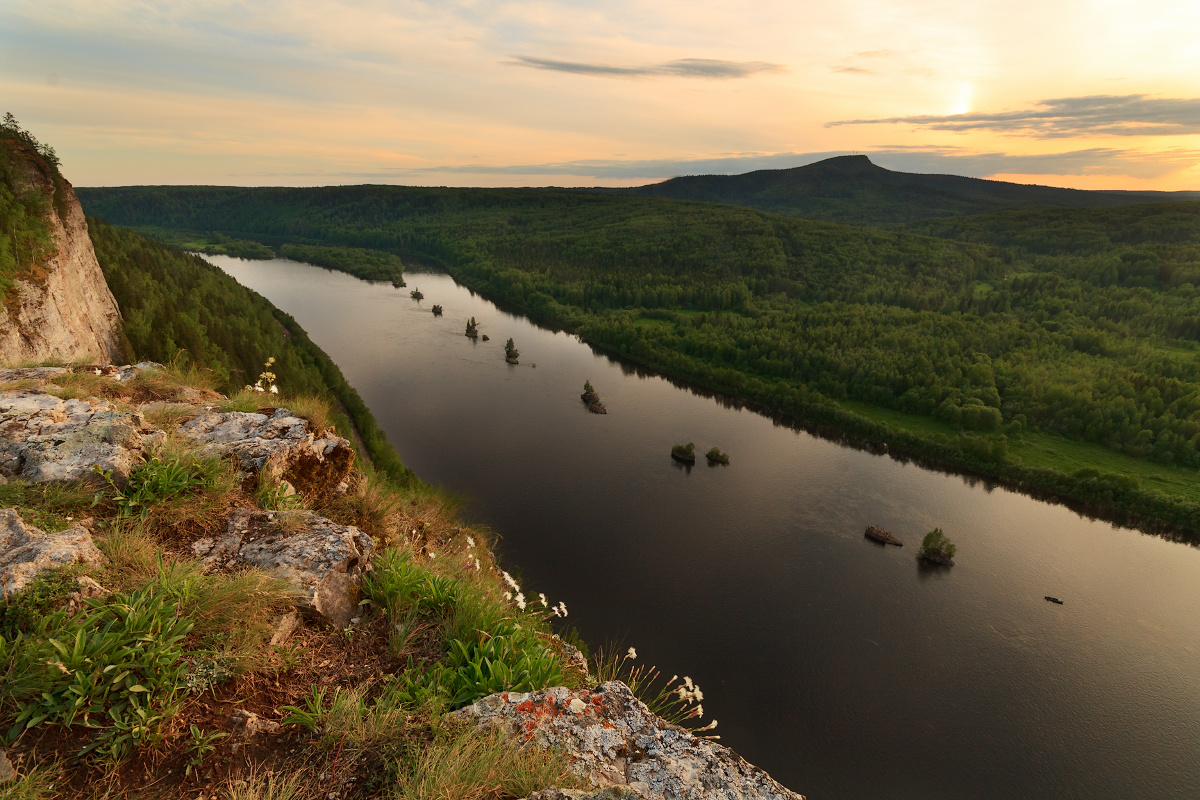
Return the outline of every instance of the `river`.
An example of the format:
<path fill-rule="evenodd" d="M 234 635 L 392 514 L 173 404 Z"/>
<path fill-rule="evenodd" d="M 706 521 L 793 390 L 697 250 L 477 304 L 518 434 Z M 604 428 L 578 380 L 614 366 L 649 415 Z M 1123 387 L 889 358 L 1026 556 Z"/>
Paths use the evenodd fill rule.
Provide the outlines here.
<path fill-rule="evenodd" d="M 1179 798 L 1200 794 L 1200 550 L 1079 516 L 1066 508 L 827 441 L 624 367 L 565 333 L 546 330 L 473 294 L 443 274 L 407 273 L 405 290 L 286 260 L 255 261 L 205 257 L 295 317 L 357 388 L 407 465 L 423 479 L 466 495 L 465 517 L 495 530 L 503 563 L 519 572 L 525 592 L 567 603 L 571 622 L 594 644 L 617 637 L 667 673 L 687 674 L 703 688 L 705 717 L 718 719 L 723 742 L 811 800 L 875 798 Z M 922 569 L 914 556 L 923 533 L 939 526 L 959 545 L 956 567 Z M 730 466 L 682 468 L 669 458 L 672 443 L 692 441 L 701 455 L 715 444 L 731 456 Z M 883 525 L 906 542 L 886 549 L 863 538 L 867 524 Z M 610 413 L 590 415 L 578 398 L 586 379 L 593 383 Z M 511 336 L 521 353 L 519 366 L 505 364 L 502 343 Z M 490 342 L 471 342 L 462 331 L 472 315 Z M 413 286 L 425 293 L 422 303 L 408 297 Z"/>

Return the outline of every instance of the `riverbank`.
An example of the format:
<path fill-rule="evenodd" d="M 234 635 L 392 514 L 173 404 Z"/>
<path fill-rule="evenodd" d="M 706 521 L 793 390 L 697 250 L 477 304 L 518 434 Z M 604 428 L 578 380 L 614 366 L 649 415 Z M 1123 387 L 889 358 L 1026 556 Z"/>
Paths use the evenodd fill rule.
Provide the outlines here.
<path fill-rule="evenodd" d="M 644 337 L 624 338 L 617 327 L 584 319 L 573 313 L 553 313 L 562 307 L 552 303 L 535 310 L 506 295 L 497 297 L 490 282 L 469 270 L 447 264 L 447 272 L 458 282 L 490 300 L 519 311 L 542 324 L 578 335 L 591 346 L 634 363 L 688 387 L 732 399 L 810 433 L 936 469 L 990 481 L 1043 500 L 1057 502 L 1085 514 L 1189 544 L 1200 544 L 1200 488 L 1192 472 L 1164 467 L 1116 453 L 1103 453 L 1107 458 L 1078 459 L 1079 452 L 1098 451 L 1083 444 L 1037 432 L 1028 435 L 1042 443 L 1040 465 L 1019 463 L 1020 453 L 1034 452 L 1034 448 L 1009 448 L 1009 436 L 958 431 L 923 418 L 854 403 L 840 403 L 806 387 L 779 381 L 771 382 L 731 369 L 716 370 L 698 358 L 651 346 Z M 1151 474 L 1162 487 L 1146 487 L 1137 476 L 1138 472 Z M 1058 443 L 1064 453 L 1055 452 L 1046 442 Z M 1115 463 L 1129 464 L 1123 471 L 1112 468 Z"/>
<path fill-rule="evenodd" d="M 698 779 L 728 795 L 799 799 L 729 750 L 677 726 L 702 727 L 699 690 L 687 679 L 688 696 L 634 670 L 634 653 L 585 655 L 553 631 L 568 614 L 566 603 L 526 588 L 496 565 L 488 530 L 462 524 L 445 496 L 421 484 L 398 486 L 380 472 L 356 468 L 350 443 L 327 426 L 334 410 L 320 399 L 246 390 L 230 397 L 219 395 L 200 373 L 145 362 L 134 367 L 0 369 L 0 528 L 6 599 L 0 613 L 0 722 L 17 732 L 1 750 L 0 786 L 26 800 L 66 796 L 155 797 L 318 797 L 513 800 L 556 786 L 592 792 L 613 785 L 633 799 L 676 794 Z M 644 748 L 669 739 L 672 746 L 628 769 L 610 742 L 588 750 L 569 729 L 596 729 L 600 720 Z M 545 725 L 535 747 L 521 746 L 508 730 L 475 722 L 512 698 L 514 724 L 527 735 Z M 549 688 L 532 715 L 518 697 Z M 25 423 L 36 430 L 56 424 L 54 440 L 27 435 Z"/>

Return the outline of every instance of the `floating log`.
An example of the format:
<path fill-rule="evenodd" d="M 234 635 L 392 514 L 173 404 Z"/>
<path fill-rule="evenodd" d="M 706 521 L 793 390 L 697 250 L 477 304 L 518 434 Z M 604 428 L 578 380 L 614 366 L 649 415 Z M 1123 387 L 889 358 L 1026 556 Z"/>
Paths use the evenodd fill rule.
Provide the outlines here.
<path fill-rule="evenodd" d="M 867 526 L 865 533 L 865 537 L 885 545 L 903 546 L 903 542 L 884 529 L 874 526 Z"/>
<path fill-rule="evenodd" d="M 1063 605 L 1064 601 L 1056 597 L 1050 596 L 1045 596 L 1045 600 L 1056 604 Z"/>

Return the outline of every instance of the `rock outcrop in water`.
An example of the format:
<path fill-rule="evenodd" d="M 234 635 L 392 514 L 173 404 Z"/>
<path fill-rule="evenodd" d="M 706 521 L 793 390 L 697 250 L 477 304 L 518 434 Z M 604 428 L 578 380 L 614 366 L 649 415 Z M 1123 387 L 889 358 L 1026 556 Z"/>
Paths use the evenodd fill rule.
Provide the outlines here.
<path fill-rule="evenodd" d="M 18 140 L 0 139 L 0 157 L 10 160 L 14 194 L 34 192 L 48 199 L 46 216 L 56 250 L 23 277 L 17 277 L 0 312 L 0 363 L 13 365 L 51 360 L 67 362 L 89 357 L 110 361 L 121 357 L 121 318 L 118 306 L 105 281 L 89 235 L 86 220 L 73 189 L 33 148 Z"/>

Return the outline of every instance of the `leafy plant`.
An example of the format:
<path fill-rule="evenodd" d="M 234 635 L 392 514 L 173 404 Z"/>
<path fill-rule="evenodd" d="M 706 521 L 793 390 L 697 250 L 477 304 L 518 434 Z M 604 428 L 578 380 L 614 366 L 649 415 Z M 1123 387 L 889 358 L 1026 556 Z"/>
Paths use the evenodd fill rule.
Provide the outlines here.
<path fill-rule="evenodd" d="M 315 732 L 319 730 L 327 712 L 325 705 L 326 688 L 314 685 L 311 689 L 302 706 L 285 705 L 280 708 L 280 712 L 286 712 L 286 716 L 281 720 L 282 725 L 297 725 L 311 732 Z"/>
<path fill-rule="evenodd" d="M 33 635 L 16 640 L 17 677 L 8 686 L 18 711 L 8 738 L 41 724 L 68 726 L 77 722 L 102 730 L 101 736 L 83 750 L 118 760 L 130 754 L 136 747 L 159 739 L 162 725 L 176 709 L 176 698 L 186 685 L 186 670 L 181 643 L 192 628 L 192 621 L 178 618 L 173 604 L 152 586 L 132 594 L 112 596 L 105 601 L 88 600 L 89 610 L 69 621 L 61 611 L 49 616 Z"/>
<path fill-rule="evenodd" d="M 189 726 L 191 741 L 186 748 L 189 755 L 186 767 L 185 774 L 189 777 L 194 770 L 202 766 L 205 757 L 216 749 L 216 742 L 223 738 L 228 737 L 228 733 L 217 731 L 204 734 L 199 727 L 193 724 Z"/>
<path fill-rule="evenodd" d="M 98 465 L 94 470 L 102 476 L 111 489 L 110 499 L 117 507 L 119 516 L 136 516 L 145 520 L 154 507 L 184 495 L 195 494 L 214 486 L 223 466 L 218 459 L 185 459 L 179 456 L 162 459 L 153 458 L 131 474 L 125 486 L 119 486 L 113 478 L 111 470 L 102 470 Z M 97 503 L 102 495 L 97 495 Z"/>
<path fill-rule="evenodd" d="M 489 694 L 502 691 L 531 691 L 564 682 L 564 677 L 558 658 L 526 629 L 518 627 L 515 622 L 481 635 L 478 640 L 467 642 L 457 638 L 449 642 L 448 666 L 453 672 L 450 683 L 451 707 L 456 708 L 467 705 Z"/>

